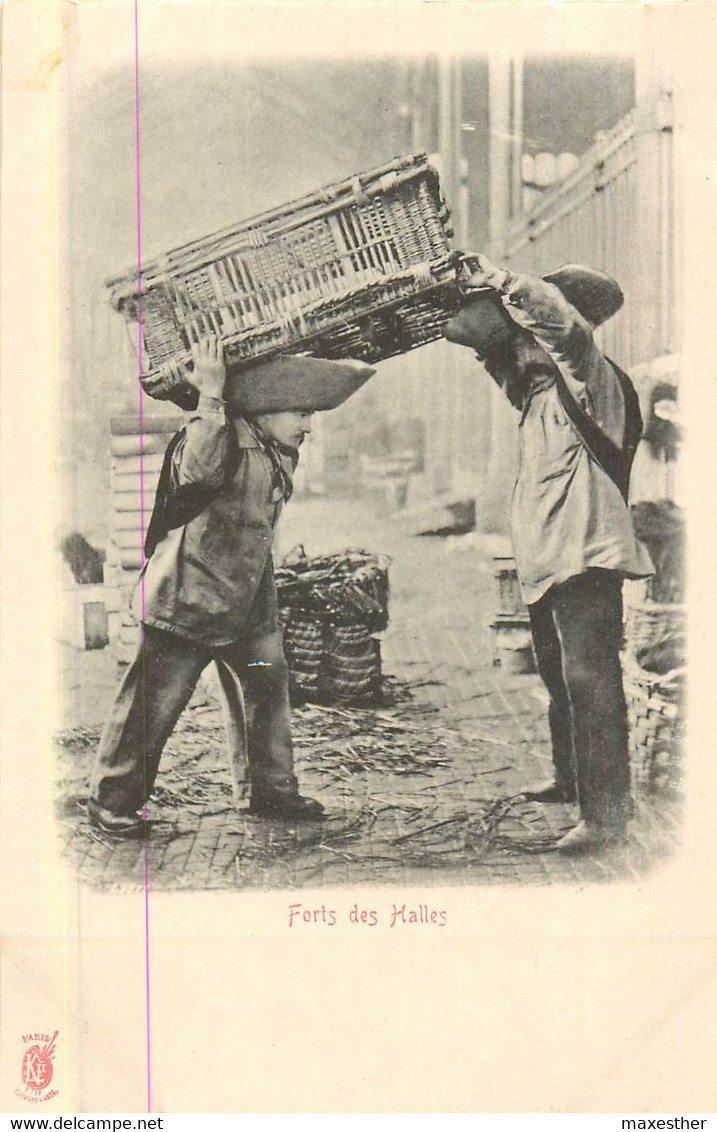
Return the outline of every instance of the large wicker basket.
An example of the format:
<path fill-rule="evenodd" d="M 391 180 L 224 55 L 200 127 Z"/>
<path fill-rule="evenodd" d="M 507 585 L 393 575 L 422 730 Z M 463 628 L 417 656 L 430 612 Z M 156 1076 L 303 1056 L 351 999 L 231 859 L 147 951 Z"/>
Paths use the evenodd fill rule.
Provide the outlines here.
<path fill-rule="evenodd" d="M 682 747 L 684 732 L 684 668 L 678 669 L 660 676 L 642 669 L 632 659 L 625 663 L 625 684 L 630 730 L 630 758 L 632 787 L 636 794 L 669 794 L 679 791 L 682 774 Z"/>
<path fill-rule="evenodd" d="M 355 357 L 373 363 L 438 338 L 460 299 L 457 277 L 460 258 L 449 249 L 448 210 L 442 198 L 437 174 L 424 154 L 399 158 L 366 174 L 349 178 L 143 264 L 139 279 L 136 269 L 108 282 L 112 303 L 128 320 L 140 324 L 146 355 L 143 385 L 148 394 L 160 399 L 182 397 L 182 366 L 189 361 L 191 344 L 209 331 L 222 337 L 228 366 L 237 368 L 280 353 L 301 353 L 327 358 Z"/>

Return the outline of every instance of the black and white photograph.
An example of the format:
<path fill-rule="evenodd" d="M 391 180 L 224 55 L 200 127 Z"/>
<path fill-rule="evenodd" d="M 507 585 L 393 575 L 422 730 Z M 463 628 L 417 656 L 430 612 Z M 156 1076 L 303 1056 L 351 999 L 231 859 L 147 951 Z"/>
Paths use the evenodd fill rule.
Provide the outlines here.
<path fill-rule="evenodd" d="M 661 866 L 679 842 L 684 683 L 684 513 L 680 496 L 679 232 L 674 165 L 674 101 L 668 50 L 532 55 L 524 49 L 409 56 L 194 60 L 192 68 L 142 56 L 141 5 L 138 61 L 69 87 L 68 172 L 69 355 L 61 411 L 64 447 L 58 475 L 69 489 L 57 546 L 64 563 L 59 801 L 70 863 L 90 885 L 144 884 L 147 846 L 150 884 L 157 888 L 291 887 L 394 881 L 445 884 L 554 884 L 644 875 Z"/>
<path fill-rule="evenodd" d="M 705 534 L 699 498 L 688 496 L 691 434 L 685 407 L 686 280 L 710 282 L 708 260 L 688 262 L 686 187 L 691 42 L 680 5 L 538 4 L 85 3 L 36 6 L 60 43 L 10 88 L 12 99 L 47 96 L 46 175 L 26 191 L 49 193 L 56 241 L 44 255 L 55 305 L 41 395 L 24 375 L 49 478 L 32 489 L 45 522 L 49 605 L 13 607 L 28 640 L 42 634 L 37 684 L 53 691 L 53 711 L 26 700 L 23 718 L 44 715 L 47 737 L 31 773 L 49 800 L 40 820 L 52 850 L 41 917 L 65 938 L 65 1009 L 17 1022 L 19 1073 L 7 1077 L 20 1105 L 57 1111 L 634 1112 L 709 1108 L 708 1047 L 691 1060 L 691 1096 L 658 1068 L 663 1032 L 618 1071 L 614 1061 L 673 959 L 668 948 L 639 960 L 628 944 L 662 922 L 646 894 L 665 883 L 689 894 L 692 807 L 710 788 L 691 769 L 689 637 L 706 629 L 708 596 L 689 604 L 687 549 Z M 478 1054 L 440 1052 L 448 1068 L 429 1083 L 432 1041 L 403 1037 L 415 1060 L 401 1084 L 383 1078 L 390 1028 L 358 1062 L 331 1045 L 351 1017 L 320 1026 L 332 965 L 340 1002 L 359 999 L 372 962 L 406 991 L 414 940 L 416 971 L 456 963 L 426 990 L 434 1020 L 443 984 L 464 1035 L 487 1002 Z M 273 1093 L 267 1067 L 252 1080 L 211 1082 L 202 1040 L 255 977 L 248 1019 L 259 1019 L 254 1067 L 283 1017 L 324 1036 L 318 1047 L 342 1068 L 329 1083 L 302 1076 L 278 1038 L 291 1084 Z M 517 1083 L 500 1064 L 516 1027 L 536 1028 L 547 1010 L 545 1045 Z M 12 816 L 11 859 L 30 867 L 21 829 L 32 813 L 28 794 Z M 187 1014 L 202 953 L 215 1006 L 198 994 L 196 1030 Z M 96 1036 L 106 1023 L 108 1041 L 128 1033 L 125 1070 Z M 245 949 L 224 993 L 216 989 L 234 939 Z M 617 934 L 594 969 L 588 951 L 612 921 Z M 504 960 L 499 934 L 527 941 L 514 967 Z M 21 201 L 2 227 L 19 258 Z M 33 298 L 3 270 L 12 311 Z M 375 1040 L 367 1006 L 347 1043 Z M 480 977 L 466 956 L 495 930 Z M 14 532 L 22 569 L 33 574 L 32 546 Z M 278 959 L 265 970 L 254 944 L 267 937 Z M 15 456 L 8 495 L 19 491 L 26 461 Z M 17 880 L 16 906 L 28 912 L 32 884 Z M 11 327 L 32 356 L 32 321 Z M 678 1025 L 666 1060 L 688 1056 Z M 537 974 L 528 958 L 532 944 L 551 957 Z M 11 991 L 7 1017 L 22 1020 L 21 994 Z"/>

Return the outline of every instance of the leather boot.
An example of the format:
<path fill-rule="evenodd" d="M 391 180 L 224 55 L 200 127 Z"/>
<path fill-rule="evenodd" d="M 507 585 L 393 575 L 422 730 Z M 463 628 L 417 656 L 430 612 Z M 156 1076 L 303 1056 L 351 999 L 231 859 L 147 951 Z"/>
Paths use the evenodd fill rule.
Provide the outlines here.
<path fill-rule="evenodd" d="M 249 813 L 257 816 L 270 817 L 288 821 L 319 821 L 324 819 L 324 808 L 319 802 L 312 798 L 302 796 L 298 793 L 290 793 L 279 791 L 269 791 L 265 789 L 259 791 L 255 789 L 252 793 L 249 808 Z"/>
<path fill-rule="evenodd" d="M 148 832 L 148 824 L 139 814 L 119 814 L 102 807 L 92 798 L 87 799 L 87 812 L 92 824 L 103 832 L 118 837 L 133 837 L 146 836 Z"/>
<path fill-rule="evenodd" d="M 534 784 L 521 792 L 522 797 L 529 801 L 544 803 L 571 803 L 577 801 L 577 793 L 575 788 L 570 788 L 551 779 Z"/>

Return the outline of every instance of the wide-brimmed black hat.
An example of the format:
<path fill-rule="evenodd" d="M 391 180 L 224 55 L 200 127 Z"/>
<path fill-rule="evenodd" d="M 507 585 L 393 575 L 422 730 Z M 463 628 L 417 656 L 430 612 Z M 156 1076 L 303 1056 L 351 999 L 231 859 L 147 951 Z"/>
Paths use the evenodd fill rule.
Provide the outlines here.
<path fill-rule="evenodd" d="M 513 336 L 519 328 L 506 311 L 497 292 L 492 288 L 478 288 L 467 296 L 460 310 L 448 323 L 445 330 L 445 336 L 449 341 L 474 348 L 481 356 L 486 356 Z M 543 276 L 544 280 L 557 286 L 565 297 L 592 326 L 597 327 L 614 315 L 623 306 L 624 298 L 620 285 L 608 274 L 578 264 L 568 264 Z"/>
<path fill-rule="evenodd" d="M 332 360 L 301 356 L 285 355 L 252 366 L 241 371 L 230 371 L 225 386 L 224 396 L 231 411 L 240 414 L 270 413 L 287 411 L 306 412 L 326 411 L 335 408 L 349 398 L 375 373 L 375 369 L 362 361 L 350 359 Z"/>

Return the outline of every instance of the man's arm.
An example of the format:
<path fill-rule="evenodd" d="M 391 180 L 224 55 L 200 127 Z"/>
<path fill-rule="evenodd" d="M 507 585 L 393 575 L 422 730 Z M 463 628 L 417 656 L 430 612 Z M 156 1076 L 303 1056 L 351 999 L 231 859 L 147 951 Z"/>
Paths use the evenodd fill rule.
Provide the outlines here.
<path fill-rule="evenodd" d="M 477 287 L 491 287 L 500 295 L 503 306 L 516 325 L 530 333 L 558 367 L 569 390 L 615 444 L 622 447 L 625 424 L 624 398 L 616 373 L 595 342 L 591 326 L 555 285 L 533 276 L 513 273 L 497 267 L 485 256 L 478 255 L 479 271 L 471 277 L 471 284 Z"/>
<path fill-rule="evenodd" d="M 471 285 L 478 287 L 489 287 L 497 292 L 507 313 L 519 327 L 530 332 L 560 368 L 563 373 L 582 381 L 587 377 L 584 366 L 588 354 L 595 348 L 591 326 L 563 295 L 555 285 L 533 276 L 514 273 L 497 267 L 484 255 L 478 255 L 479 271 L 471 277 Z"/>
<path fill-rule="evenodd" d="M 187 375 L 187 381 L 199 391 L 198 408 L 188 416 L 183 440 L 178 445 L 173 457 L 173 479 L 176 486 L 199 483 L 218 487 L 224 482 L 229 448 L 229 422 L 223 397 L 226 375 L 222 342 L 214 336 L 209 336 L 191 348 L 194 365 L 192 373 Z"/>

